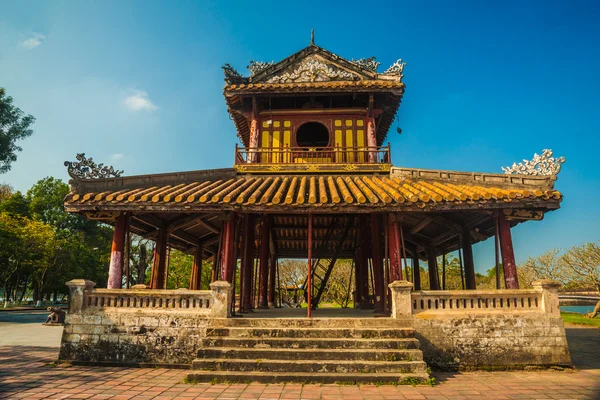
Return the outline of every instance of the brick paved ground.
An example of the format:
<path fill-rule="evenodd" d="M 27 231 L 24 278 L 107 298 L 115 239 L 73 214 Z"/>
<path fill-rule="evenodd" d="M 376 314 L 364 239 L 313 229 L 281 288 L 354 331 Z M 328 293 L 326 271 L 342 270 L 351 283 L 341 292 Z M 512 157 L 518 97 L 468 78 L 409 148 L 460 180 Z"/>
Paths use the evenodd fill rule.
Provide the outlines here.
<path fill-rule="evenodd" d="M 312 385 L 215 384 L 182 384 L 186 370 L 91 367 L 54 367 L 50 365 L 57 357 L 57 347 L 13 346 L 0 346 L 0 399 L 155 399 L 349 399 L 526 399 L 600 399 L 600 329 L 573 328 L 568 330 L 569 339 L 572 344 L 574 362 L 581 367 L 575 371 L 541 371 L 442 373 L 434 374 L 440 383 L 434 387 L 384 386 L 365 385 L 361 386 Z"/>

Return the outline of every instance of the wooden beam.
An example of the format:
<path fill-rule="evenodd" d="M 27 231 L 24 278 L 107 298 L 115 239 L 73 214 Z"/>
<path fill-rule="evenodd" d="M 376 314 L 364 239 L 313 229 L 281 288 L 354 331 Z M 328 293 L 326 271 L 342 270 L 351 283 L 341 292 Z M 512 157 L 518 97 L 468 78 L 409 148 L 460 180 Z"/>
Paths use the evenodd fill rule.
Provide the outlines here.
<path fill-rule="evenodd" d="M 427 226 L 432 222 L 432 219 L 428 217 L 426 217 L 423 220 L 410 230 L 410 234 L 413 235 L 417 233 L 423 229 Z"/>

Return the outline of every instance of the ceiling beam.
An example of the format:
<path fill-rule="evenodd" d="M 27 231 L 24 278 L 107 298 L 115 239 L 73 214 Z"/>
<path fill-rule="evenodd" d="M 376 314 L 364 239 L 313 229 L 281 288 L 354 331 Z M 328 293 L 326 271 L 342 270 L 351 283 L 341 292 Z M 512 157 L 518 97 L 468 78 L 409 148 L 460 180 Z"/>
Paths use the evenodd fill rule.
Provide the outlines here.
<path fill-rule="evenodd" d="M 410 234 L 414 234 L 413 235 L 417 233 L 429 225 L 432 221 L 432 219 L 428 217 L 425 217 L 423 220 L 410 230 Z"/>

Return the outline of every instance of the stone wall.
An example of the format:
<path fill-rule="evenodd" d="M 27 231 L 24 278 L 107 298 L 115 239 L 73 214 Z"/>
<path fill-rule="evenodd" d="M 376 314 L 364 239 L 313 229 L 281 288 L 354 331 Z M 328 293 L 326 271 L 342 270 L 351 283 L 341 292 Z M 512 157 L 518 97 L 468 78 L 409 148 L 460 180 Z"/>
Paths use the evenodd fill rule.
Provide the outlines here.
<path fill-rule="evenodd" d="M 93 282 L 82 280 L 68 282 L 71 289 L 70 308 L 66 318 L 59 356 L 60 360 L 94 363 L 116 363 L 125 365 L 148 364 L 189 364 L 197 356 L 199 340 L 205 336 L 209 320 L 215 318 L 226 318 L 230 293 L 229 283 L 223 282 L 216 282 L 211 285 L 211 291 L 165 290 L 109 290 L 103 289 L 93 290 Z"/>
<path fill-rule="evenodd" d="M 571 365 L 563 322 L 560 316 L 557 293 L 558 283 L 545 280 L 535 282 L 533 290 L 447 291 L 424 291 L 412 293 L 409 301 L 411 310 L 406 310 L 406 300 L 398 316 L 405 315 L 410 312 L 414 319 L 414 327 L 426 360 L 432 366 L 445 367 L 508 368 L 529 365 Z M 394 299 L 403 297 L 399 282 L 389 285 L 395 293 Z"/>

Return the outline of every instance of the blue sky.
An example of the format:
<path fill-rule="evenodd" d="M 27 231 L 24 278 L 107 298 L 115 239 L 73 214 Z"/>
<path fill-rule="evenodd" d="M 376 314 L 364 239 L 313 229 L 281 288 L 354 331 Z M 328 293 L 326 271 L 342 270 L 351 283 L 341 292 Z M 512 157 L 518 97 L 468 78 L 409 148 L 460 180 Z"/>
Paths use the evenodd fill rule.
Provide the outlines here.
<path fill-rule="evenodd" d="M 568 159 L 555 186 L 565 194 L 561 210 L 548 214 L 544 221 L 524 223 L 512 231 L 518 262 L 554 247 L 564 248 L 588 241 L 600 240 L 600 180 L 598 170 L 600 107 L 600 2 L 582 1 L 532 1 L 310 2 L 202 2 L 110 1 L 0 2 L 0 83 L 20 108 L 36 117 L 35 135 L 21 143 L 24 150 L 10 172 L 0 176 L 0 180 L 22 191 L 49 174 L 68 180 L 63 163 L 81 152 L 133 174 L 230 167 L 237 138 L 222 97 L 223 77 L 221 67 L 226 61 L 244 73 L 249 60 L 277 61 L 310 44 L 310 30 L 315 28 L 316 44 L 347 58 L 376 56 L 384 69 L 400 57 L 407 62 L 404 81 L 407 87 L 399 113 L 402 135 L 390 132 L 394 165 L 410 167 L 492 172 L 548 148 Z M 493 243 L 475 245 L 477 270 L 485 270 L 493 265 Z"/>

